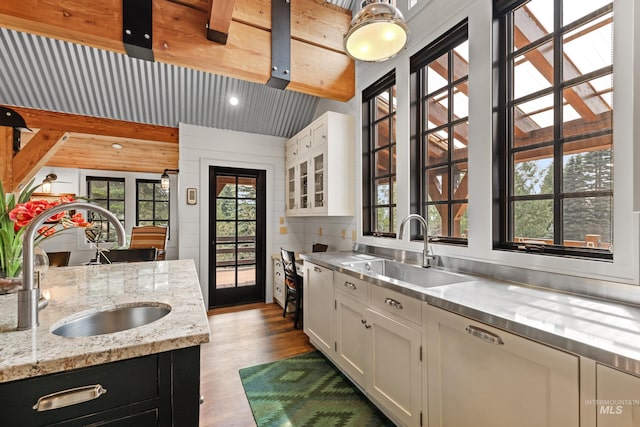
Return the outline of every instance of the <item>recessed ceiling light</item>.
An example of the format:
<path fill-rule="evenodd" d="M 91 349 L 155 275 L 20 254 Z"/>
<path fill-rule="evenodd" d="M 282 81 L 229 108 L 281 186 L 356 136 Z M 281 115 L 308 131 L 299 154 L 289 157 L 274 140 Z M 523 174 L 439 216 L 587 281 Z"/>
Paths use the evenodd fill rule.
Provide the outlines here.
<path fill-rule="evenodd" d="M 234 106 L 238 105 L 239 101 L 239 99 L 235 96 L 231 96 L 229 99 L 229 103 Z"/>
<path fill-rule="evenodd" d="M 110 146 L 115 149 L 118 150 L 122 148 L 122 145 L 118 143 L 114 143 Z"/>

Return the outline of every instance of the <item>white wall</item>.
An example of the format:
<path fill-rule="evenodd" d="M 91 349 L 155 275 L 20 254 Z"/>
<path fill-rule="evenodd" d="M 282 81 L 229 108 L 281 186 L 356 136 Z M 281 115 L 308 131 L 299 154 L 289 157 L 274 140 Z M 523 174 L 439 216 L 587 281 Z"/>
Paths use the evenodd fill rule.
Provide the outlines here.
<path fill-rule="evenodd" d="M 160 174 L 122 172 L 114 171 L 104 171 L 81 169 L 43 167 L 35 176 L 35 183 L 41 182 L 50 173 L 57 174 L 57 179 L 52 185 L 52 193 L 71 193 L 79 197 L 86 196 L 86 176 L 94 176 L 120 178 L 125 178 L 125 229 L 129 237 L 136 220 L 136 179 L 149 179 L 160 180 Z M 95 257 L 95 249 L 88 244 L 81 229 L 70 229 L 57 234 L 40 244 L 43 250 L 51 252 L 62 251 L 71 251 L 70 265 L 80 265 Z M 176 197 L 171 196 L 170 201 L 170 227 L 172 231 L 167 242 L 166 251 L 166 259 L 178 259 L 177 204 Z M 171 186 L 171 190 L 176 188 L 176 178 L 173 174 Z"/>
<path fill-rule="evenodd" d="M 404 2 L 399 2 L 411 29 L 411 39 L 407 49 L 392 60 L 380 63 L 356 63 L 356 96 L 350 105 L 360 106 L 362 90 L 395 67 L 398 98 L 397 121 L 398 216 L 403 217 L 409 213 L 409 57 L 465 18 L 469 20 L 470 67 L 469 72 L 469 136 L 469 170 L 472 177 L 469 187 L 469 247 L 438 244 L 431 245 L 437 254 L 587 277 L 639 284 L 639 216 L 633 206 L 640 206 L 639 166 L 633 163 L 634 156 L 640 160 L 640 156 L 634 149 L 634 137 L 640 127 L 640 114 L 635 107 L 640 98 L 640 90 L 635 87 L 635 76 L 640 74 L 640 31 L 636 31 L 640 15 L 639 8 L 634 8 L 634 0 L 616 0 L 614 4 L 614 106 L 614 147 L 615 152 L 614 181 L 614 233 L 615 253 L 613 262 L 581 260 L 493 250 L 492 243 L 492 139 L 492 36 L 492 0 L 418 0 L 418 6 L 408 12 Z M 362 236 L 361 222 L 361 182 L 357 182 L 357 215 L 358 241 L 367 244 L 420 251 L 422 243 L 400 242 L 396 240 Z M 355 112 L 357 140 L 361 141 L 361 114 Z M 361 156 L 357 153 L 357 170 L 361 170 Z"/>

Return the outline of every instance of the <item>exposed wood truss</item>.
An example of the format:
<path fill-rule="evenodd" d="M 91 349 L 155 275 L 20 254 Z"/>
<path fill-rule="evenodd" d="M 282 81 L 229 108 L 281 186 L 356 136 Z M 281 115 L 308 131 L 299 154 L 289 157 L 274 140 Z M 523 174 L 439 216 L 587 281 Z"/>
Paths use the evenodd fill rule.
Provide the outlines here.
<path fill-rule="evenodd" d="M 270 78 L 271 56 L 270 34 L 271 24 L 271 3 L 267 0 L 235 0 L 229 25 L 227 43 L 223 45 L 207 40 L 206 25 L 212 13 L 207 0 L 187 0 L 176 2 L 165 0 L 153 0 L 153 53 L 157 61 L 264 84 Z M 317 0 L 297 0 L 291 4 L 292 49 L 291 56 L 291 82 L 286 89 L 346 102 L 355 95 L 355 64 L 342 50 L 342 37 L 348 27 L 351 17 L 351 12 Z M 99 2 L 87 2 L 83 0 L 69 0 L 62 2 L 31 0 L 5 0 L 0 3 L 0 26 L 125 54 L 122 38 L 122 0 L 107 0 Z M 228 8 L 234 0 L 211 0 Z"/>
<path fill-rule="evenodd" d="M 178 167 L 178 129 L 169 127 L 127 122 L 117 120 L 15 107 L 10 107 L 23 117 L 28 125 L 35 132 L 23 131 L 21 136 L 22 148 L 17 154 L 13 155 L 12 144 L 12 128 L 0 126 L 0 147 L 3 155 L 0 161 L 0 177 L 6 190 L 15 191 L 31 179 L 44 166 L 139 172 L 161 173 L 165 169 L 174 169 Z M 116 150 L 112 144 L 118 144 L 122 147 Z"/>

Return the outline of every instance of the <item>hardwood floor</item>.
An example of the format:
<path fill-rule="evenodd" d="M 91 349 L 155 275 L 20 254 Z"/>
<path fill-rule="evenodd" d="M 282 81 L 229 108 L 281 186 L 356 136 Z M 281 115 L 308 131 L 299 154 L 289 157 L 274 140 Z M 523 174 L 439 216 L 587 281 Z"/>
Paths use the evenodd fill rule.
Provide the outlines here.
<path fill-rule="evenodd" d="M 213 310 L 209 312 L 209 323 L 211 331 L 210 342 L 201 346 L 201 393 L 205 399 L 200 410 L 200 426 L 229 427 L 251 427 L 256 426 L 237 371 L 241 368 L 274 361 L 310 351 L 314 349 L 307 337 L 302 331 L 293 329 L 293 314 L 289 314 L 286 318 L 282 318 L 282 309 L 276 304 L 265 304 L 261 303 Z"/>

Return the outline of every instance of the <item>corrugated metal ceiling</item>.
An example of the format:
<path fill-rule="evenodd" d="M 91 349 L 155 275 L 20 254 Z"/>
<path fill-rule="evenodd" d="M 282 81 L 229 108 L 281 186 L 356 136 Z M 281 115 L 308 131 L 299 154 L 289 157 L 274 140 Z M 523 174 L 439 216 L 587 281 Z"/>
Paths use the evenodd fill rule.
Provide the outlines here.
<path fill-rule="evenodd" d="M 148 62 L 115 53 L 16 31 L 0 28 L 0 104 L 4 104 L 176 127 L 179 122 L 211 127 L 284 137 L 290 137 L 305 126 L 312 120 L 318 101 L 317 97 L 286 90 L 282 91 L 257 84 L 158 62 Z M 235 107 L 229 106 L 228 99 L 232 94 L 239 98 L 240 104 Z"/>
<path fill-rule="evenodd" d="M 21 32 L 0 28 L 0 104 L 4 104 L 175 127 L 180 122 L 210 127 L 285 137 L 294 135 L 312 120 L 319 98 L 287 90 L 282 91 L 258 84 L 158 62 L 143 61 L 120 54 Z M 355 0 L 327 0 L 332 4 L 348 9 L 354 8 Z M 228 99 L 232 94 L 239 98 L 240 104 L 236 107 L 229 106 Z"/>

